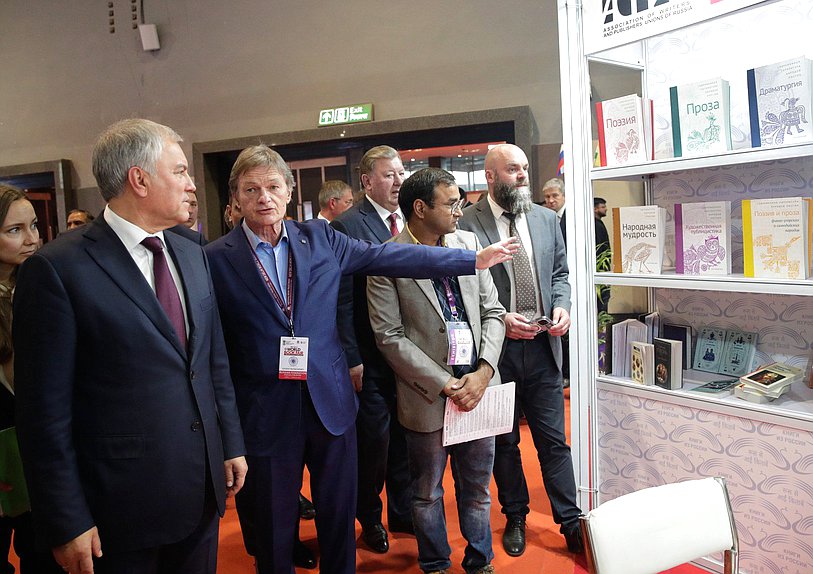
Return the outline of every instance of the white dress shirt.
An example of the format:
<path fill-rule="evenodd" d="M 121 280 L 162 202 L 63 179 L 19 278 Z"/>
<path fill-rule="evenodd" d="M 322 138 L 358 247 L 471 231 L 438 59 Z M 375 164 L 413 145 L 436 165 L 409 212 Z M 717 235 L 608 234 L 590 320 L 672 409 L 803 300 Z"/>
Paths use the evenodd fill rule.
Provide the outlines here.
<path fill-rule="evenodd" d="M 542 316 L 542 305 L 541 296 L 533 252 L 533 246 L 528 226 L 528 221 L 524 214 L 518 214 L 515 219 L 515 225 L 524 249 L 528 256 L 532 273 L 537 305 L 536 316 Z M 503 240 L 510 237 L 509 227 L 510 223 L 508 218 L 503 215 L 506 211 L 494 201 L 489 193 L 487 200 L 495 219 L 496 224 L 500 239 Z M 513 268 L 511 260 L 504 263 L 508 272 L 511 288 L 510 306 L 509 311 L 516 312 L 516 294 Z"/>
<path fill-rule="evenodd" d="M 153 253 L 140 243 L 147 237 L 152 236 L 159 238 L 165 250 L 165 257 L 172 277 L 178 291 L 184 315 L 187 336 L 189 332 L 189 324 L 183 285 L 173 259 L 166 248 L 163 231 L 151 234 L 132 223 L 119 216 L 107 205 L 103 213 L 104 219 L 121 241 L 153 291 L 155 290 L 155 286 L 153 266 Z"/>
<path fill-rule="evenodd" d="M 367 194 L 367 198 L 373 206 L 385 224 L 388 230 L 390 229 L 390 222 L 388 218 L 392 213 L 396 213 L 396 225 L 399 233 L 404 230 L 405 221 L 400 207 L 394 212 L 391 212 L 377 203 Z"/>

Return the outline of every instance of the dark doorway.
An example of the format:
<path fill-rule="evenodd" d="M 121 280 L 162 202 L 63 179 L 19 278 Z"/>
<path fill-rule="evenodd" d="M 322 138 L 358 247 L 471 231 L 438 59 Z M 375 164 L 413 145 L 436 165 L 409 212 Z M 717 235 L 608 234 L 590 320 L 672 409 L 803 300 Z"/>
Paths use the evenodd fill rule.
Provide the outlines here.
<path fill-rule="evenodd" d="M 34 208 L 37 215 L 39 232 L 43 242 L 51 241 L 62 231 L 66 230 L 67 206 L 73 205 L 71 182 L 71 168 L 69 159 L 53 161 L 0 167 L 0 182 L 12 185 L 25 191 Z"/>

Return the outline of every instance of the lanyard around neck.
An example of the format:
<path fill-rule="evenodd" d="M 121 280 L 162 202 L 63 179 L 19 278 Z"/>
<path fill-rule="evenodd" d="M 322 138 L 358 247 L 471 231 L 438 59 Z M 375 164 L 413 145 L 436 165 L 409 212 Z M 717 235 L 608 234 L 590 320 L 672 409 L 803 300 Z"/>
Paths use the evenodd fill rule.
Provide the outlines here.
<path fill-rule="evenodd" d="M 288 320 L 291 333 L 294 337 L 293 310 L 293 258 L 289 244 L 288 251 L 286 297 L 287 302 L 283 300 L 270 278 L 267 272 L 252 246 L 244 230 L 243 229 L 245 239 L 248 244 L 255 263 L 267 287 L 273 298 Z"/>

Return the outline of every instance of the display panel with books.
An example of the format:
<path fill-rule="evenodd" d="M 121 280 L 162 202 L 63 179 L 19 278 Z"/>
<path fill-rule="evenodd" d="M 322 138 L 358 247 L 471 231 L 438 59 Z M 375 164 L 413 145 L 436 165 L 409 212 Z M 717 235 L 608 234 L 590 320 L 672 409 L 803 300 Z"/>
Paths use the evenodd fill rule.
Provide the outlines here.
<path fill-rule="evenodd" d="M 585 190 L 589 198 L 580 207 L 587 221 L 569 230 L 576 239 L 575 250 L 568 250 L 574 292 L 585 282 L 614 288 L 609 311 L 659 312 L 662 321 L 661 338 L 686 339 L 689 356 L 681 388 L 666 389 L 658 384 L 657 366 L 654 386 L 636 384 L 631 375 L 605 374 L 579 366 L 589 392 L 578 395 L 578 416 L 592 419 L 579 435 L 598 471 L 580 484 L 597 484 L 600 502 L 643 484 L 676 481 L 707 472 L 725 473 L 743 496 L 736 499 L 744 528 L 754 535 L 740 542 L 749 549 L 742 570 L 813 571 L 813 558 L 799 553 L 799 563 L 789 564 L 786 556 L 807 544 L 807 534 L 786 526 L 813 519 L 811 500 L 788 505 L 776 485 L 805 484 L 804 461 L 813 460 L 813 446 L 808 439 L 813 423 L 813 391 L 803 382 L 811 380 L 810 336 L 813 331 L 813 287 L 808 256 L 801 275 L 748 275 L 746 265 L 749 202 L 813 196 L 813 143 L 752 144 L 747 80 L 748 70 L 813 54 L 813 17 L 809 2 L 778 0 L 713 21 L 683 28 L 630 45 L 584 57 L 585 79 L 573 66 L 562 65 L 564 139 L 577 141 L 569 177 L 574 189 Z M 593 110 L 582 88 L 599 100 L 634 91 L 653 101 L 655 159 L 635 165 L 604 166 L 578 171 L 583 157 L 592 157 L 591 134 L 577 134 Z M 666 210 L 664 253 L 660 271 L 633 269 L 615 245 L 613 272 L 595 272 L 595 262 L 579 256 L 591 249 L 589 196 L 606 198 L 609 207 L 654 207 Z M 685 206 L 729 201 L 728 221 L 718 224 L 719 233 L 696 238 L 697 243 L 727 252 L 723 268 L 697 270 L 677 235 L 687 220 Z M 802 379 L 768 393 L 747 387 L 739 378 L 775 361 L 803 369 Z M 686 87 L 705 83 L 711 77 L 728 81 L 728 104 L 687 107 Z M 784 120 L 808 132 L 811 106 L 794 94 L 783 103 Z M 630 84 L 613 91 L 603 64 L 618 61 L 619 77 L 633 69 L 642 69 L 640 90 Z M 581 301 L 574 297 L 580 332 L 589 331 L 595 310 L 584 303 L 592 294 L 580 292 Z M 785 257 L 778 230 L 772 230 L 773 259 Z M 559 52 L 566 58 L 583 56 L 562 39 Z M 584 358 L 595 351 L 580 336 L 578 354 Z M 635 289 L 635 306 L 623 306 L 625 291 Z M 574 26 L 559 25 L 563 36 L 572 42 Z M 671 87 L 676 97 L 677 122 L 672 122 Z M 717 150 L 700 148 L 718 134 Z M 687 327 L 668 337 L 664 332 L 669 325 Z M 777 509 L 769 521 L 760 521 L 768 508 Z M 613 212 L 607 220 L 615 229 L 619 221 Z M 663 13 L 678 6 L 673 3 L 661 3 Z M 681 109 L 695 112 L 693 117 L 679 118 Z M 725 82 L 717 82 L 716 93 L 725 93 Z M 715 332 L 712 348 L 710 334 L 702 331 L 708 327 Z M 571 23 L 568 11 L 560 11 L 560 17 Z M 625 25 L 616 11 L 614 25 Z M 693 370 L 698 361 L 708 371 Z M 728 116 L 728 129 L 719 121 Z M 635 8 L 627 23 L 634 22 Z"/>

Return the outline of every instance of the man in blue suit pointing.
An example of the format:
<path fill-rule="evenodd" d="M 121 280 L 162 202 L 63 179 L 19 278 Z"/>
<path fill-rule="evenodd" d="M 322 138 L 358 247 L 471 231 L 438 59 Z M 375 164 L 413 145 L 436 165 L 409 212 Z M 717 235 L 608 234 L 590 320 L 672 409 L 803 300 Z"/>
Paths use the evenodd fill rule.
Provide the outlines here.
<path fill-rule="evenodd" d="M 281 156 L 266 146 L 252 146 L 240 153 L 230 173 L 229 188 L 245 219 L 241 225 L 206 247 L 212 269 L 251 471 L 238 500 L 238 512 L 252 513 L 258 573 L 292 574 L 293 543 L 298 513 L 297 499 L 304 464 L 308 464 L 314 503 L 318 510 L 317 527 L 322 573 L 347 574 L 355 571 L 356 444 L 355 427 L 357 400 L 336 326 L 336 309 L 340 276 L 354 273 L 425 278 L 450 274 L 467 275 L 509 259 L 516 246 L 513 241 L 502 241 L 479 252 L 393 244 L 377 245 L 352 239 L 317 220 L 301 223 L 284 220 L 286 206 L 292 197 L 293 176 Z"/>

